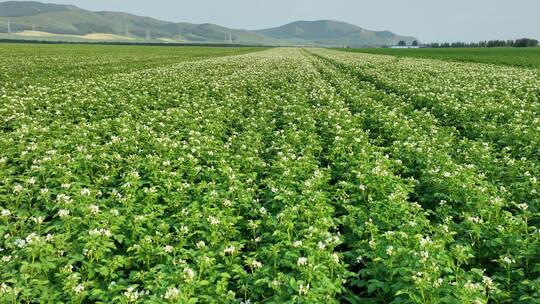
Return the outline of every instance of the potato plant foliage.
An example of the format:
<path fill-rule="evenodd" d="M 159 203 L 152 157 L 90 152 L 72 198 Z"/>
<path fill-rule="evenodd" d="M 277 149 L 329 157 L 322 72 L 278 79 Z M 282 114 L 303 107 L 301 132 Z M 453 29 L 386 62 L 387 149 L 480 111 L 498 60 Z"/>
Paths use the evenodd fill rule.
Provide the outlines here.
<path fill-rule="evenodd" d="M 0 303 L 481 303 L 540 303 L 540 72 L 534 69 L 419 59 L 398 59 L 388 56 L 317 49 L 247 49 L 60 46 L 20 46 L 0 46 L 0 255 Z"/>

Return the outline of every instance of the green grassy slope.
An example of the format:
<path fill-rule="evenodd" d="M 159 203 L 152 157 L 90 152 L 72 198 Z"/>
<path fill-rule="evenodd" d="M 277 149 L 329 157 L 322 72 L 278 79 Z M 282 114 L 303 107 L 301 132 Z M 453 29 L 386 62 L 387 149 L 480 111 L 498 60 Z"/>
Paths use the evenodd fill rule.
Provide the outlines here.
<path fill-rule="evenodd" d="M 50 4 L 42 3 L 35 1 L 27 1 L 23 3 L 18 1 L 8 1 L 6 2 L 0 3 L 0 17 L 11 17 L 28 16 L 32 16 L 44 13 L 58 12 L 65 11 L 76 10 L 77 8 L 73 6 L 66 5 Z"/>
<path fill-rule="evenodd" d="M 350 52 L 361 52 L 365 53 L 390 55 L 400 57 L 428 58 L 433 59 L 486 63 L 523 67 L 540 68 L 540 47 L 534 48 L 453 48 L 431 49 L 339 49 Z"/>
<path fill-rule="evenodd" d="M 277 45 L 282 43 L 277 40 L 244 30 L 231 29 L 211 24 L 200 24 L 178 23 L 163 21 L 152 18 L 117 12 L 94 12 L 85 10 L 72 6 L 62 5 L 44 4 L 37 2 L 16 2 L 12 1 L 0 3 L 0 33 L 8 33 L 7 25 L 9 20 L 12 32 L 17 32 L 33 30 L 57 34 L 70 35 L 83 35 L 93 33 L 105 33 L 146 39 L 147 35 L 152 38 L 160 38 L 173 39 L 179 41 L 209 43 L 219 43 L 228 42 L 240 44 Z"/>

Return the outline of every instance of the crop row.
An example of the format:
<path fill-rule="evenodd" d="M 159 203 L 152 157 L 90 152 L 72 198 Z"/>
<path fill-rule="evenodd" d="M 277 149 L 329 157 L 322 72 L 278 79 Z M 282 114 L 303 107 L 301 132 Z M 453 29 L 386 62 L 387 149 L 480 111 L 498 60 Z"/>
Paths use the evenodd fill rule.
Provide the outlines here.
<path fill-rule="evenodd" d="M 453 235 L 453 245 L 472 247 L 471 260 L 467 262 L 469 271 L 486 269 L 493 277 L 506 278 L 505 292 L 514 289 L 519 296 L 524 288 L 534 290 L 537 286 L 528 279 L 536 277 L 536 270 L 530 260 L 537 261 L 538 239 L 537 228 L 531 227 L 530 222 L 536 223 L 538 219 L 536 187 L 535 177 L 523 169 L 535 170 L 536 164 L 524 160 L 507 164 L 482 143 L 462 138 L 457 130 L 440 123 L 435 116 L 424 108 L 416 108 L 408 98 L 380 88 L 372 79 L 364 76 L 364 70 L 357 67 L 358 60 L 344 60 L 336 61 L 319 55 L 317 59 L 326 78 L 348 102 L 351 110 L 361 117 L 365 128 L 370 129 L 374 142 L 385 147 L 392 157 L 403 162 L 402 174 L 415 178 L 417 183 L 414 195 L 424 207 L 432 212 L 431 221 L 445 225 L 449 235 Z M 502 252 L 512 256 L 524 257 L 522 265 L 525 269 L 517 267 L 513 271 L 518 276 L 511 278 L 504 256 L 496 256 Z M 509 287 L 510 283 L 521 282 L 530 287 Z M 500 181 L 500 175 L 506 175 L 509 179 Z M 529 191 L 524 197 L 519 190 Z M 498 268 L 492 263 L 498 260 L 500 264 Z M 498 298 L 493 290 L 491 296 Z M 504 299 L 510 294 L 501 295 Z M 462 260 L 454 264 L 463 264 Z M 454 277 L 450 272 L 447 277 Z M 504 229 L 508 229 L 506 237 Z M 505 187 L 511 188 L 510 193 Z"/>

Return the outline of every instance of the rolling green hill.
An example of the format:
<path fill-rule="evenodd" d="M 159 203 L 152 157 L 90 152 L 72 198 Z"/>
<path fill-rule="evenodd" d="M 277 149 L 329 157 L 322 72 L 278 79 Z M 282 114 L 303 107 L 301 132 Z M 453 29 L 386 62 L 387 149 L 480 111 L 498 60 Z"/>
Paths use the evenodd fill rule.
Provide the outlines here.
<path fill-rule="evenodd" d="M 359 46 L 377 46 L 390 45 L 404 39 L 409 44 L 417 38 L 401 36 L 388 31 L 371 31 L 348 23 L 329 20 L 320 20 L 318 21 L 297 21 L 275 28 L 256 31 L 263 35 L 274 38 L 287 41 L 294 44 L 310 45 Z"/>
<path fill-rule="evenodd" d="M 10 17 L 29 16 L 33 16 L 44 13 L 48 13 L 64 11 L 69 11 L 76 10 L 78 7 L 66 5 L 48 4 L 37 2 L 31 2 L 9 1 L 7 2 L 0 3 L 0 17 Z"/>
<path fill-rule="evenodd" d="M 256 31 L 251 31 L 239 29 L 232 29 L 209 23 L 202 24 L 182 23 L 171 22 L 119 12 L 95 12 L 86 10 L 70 5 L 47 4 L 33 1 L 9 1 L 0 3 L 0 38 L 60 40 L 106 40 L 139 41 L 143 40 L 167 42 L 210 43 L 227 43 L 257 45 L 288 45 L 333 46 L 374 46 L 387 45 L 399 40 L 411 41 L 415 38 L 398 36 L 390 32 L 376 32 L 365 30 L 357 26 L 341 22 L 331 21 L 299 21 L 281 27 Z"/>
<path fill-rule="evenodd" d="M 12 35 L 16 37 L 37 38 L 45 38 L 41 33 L 49 33 L 59 35 L 75 35 L 82 39 L 81 35 L 96 33 L 112 34 L 133 39 L 166 39 L 183 42 L 217 43 L 226 42 L 230 43 L 272 45 L 280 44 L 280 41 L 250 31 L 231 29 L 212 24 L 200 24 L 178 23 L 163 21 L 152 18 L 117 12 L 94 12 L 67 5 L 46 4 L 32 1 L 9 1 L 0 3 L 0 33 L 8 33 L 8 21 Z M 38 32 L 33 37 L 29 31 Z M 24 35 L 15 35 L 23 31 Z"/>

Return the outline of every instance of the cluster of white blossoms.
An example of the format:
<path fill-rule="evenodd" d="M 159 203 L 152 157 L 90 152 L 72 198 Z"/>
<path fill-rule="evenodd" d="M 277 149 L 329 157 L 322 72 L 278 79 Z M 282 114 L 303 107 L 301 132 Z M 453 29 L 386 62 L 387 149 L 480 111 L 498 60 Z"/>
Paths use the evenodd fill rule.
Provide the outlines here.
<path fill-rule="evenodd" d="M 299 286 L 299 291 L 298 291 L 300 295 L 307 295 L 309 292 L 310 288 L 310 284 L 305 284 L 307 285 L 301 284 Z"/>
<path fill-rule="evenodd" d="M 0 285 L 0 296 L 7 295 L 17 295 L 20 293 L 21 289 L 17 287 L 12 287 L 6 284 L 7 283 L 3 283 L 1 284 Z"/>
<path fill-rule="evenodd" d="M 13 186 L 13 193 L 18 194 L 24 191 L 23 185 L 22 187 L 20 184 L 17 184 Z"/>
<path fill-rule="evenodd" d="M 1 216 L 4 217 L 9 217 L 11 215 L 11 211 L 7 209 L 2 209 L 0 213 Z"/>
<path fill-rule="evenodd" d="M 231 245 L 232 246 L 228 246 L 224 249 L 224 253 L 227 254 L 234 254 L 236 252 L 237 248 L 235 246 Z"/>
<path fill-rule="evenodd" d="M 60 203 L 67 204 L 71 204 L 72 202 L 72 198 L 69 196 L 65 194 L 58 194 L 56 200 Z"/>
<path fill-rule="evenodd" d="M 76 292 L 74 293 L 78 294 L 82 293 L 85 289 L 84 285 L 80 284 L 77 285 L 72 288 L 73 292 Z"/>
<path fill-rule="evenodd" d="M 424 274 L 425 273 L 420 272 L 416 272 L 416 273 L 412 275 L 412 279 L 415 283 L 420 285 L 421 284 L 425 281 Z"/>
<path fill-rule="evenodd" d="M 482 283 L 484 284 L 485 288 L 489 290 L 493 290 L 496 289 L 496 286 L 494 282 L 493 283 L 493 279 L 485 275 L 482 278 Z"/>
<path fill-rule="evenodd" d="M 80 194 L 83 196 L 88 196 L 92 193 L 91 192 L 88 188 L 83 188 L 82 190 L 81 188 Z"/>
<path fill-rule="evenodd" d="M 516 261 L 512 256 L 506 255 L 501 257 L 501 260 L 504 264 L 511 265 L 516 263 Z"/>
<path fill-rule="evenodd" d="M 185 268 L 183 271 L 185 278 L 187 281 L 191 281 L 193 280 L 195 276 L 195 272 L 190 268 Z"/>
<path fill-rule="evenodd" d="M 517 204 L 517 207 L 522 210 L 524 211 L 528 209 L 529 206 L 527 205 L 529 204 L 523 203 L 519 204 Z"/>
<path fill-rule="evenodd" d="M 70 215 L 70 211 L 65 209 L 60 209 L 57 214 L 58 216 L 58 217 L 62 218 L 66 218 Z"/>
<path fill-rule="evenodd" d="M 464 284 L 464 288 L 470 291 L 474 291 L 472 292 L 479 291 L 479 292 L 483 291 L 484 287 L 479 283 L 468 281 Z"/>
<path fill-rule="evenodd" d="M 163 297 L 166 300 L 177 300 L 180 296 L 180 291 L 178 288 L 174 287 L 169 287 L 165 293 Z"/>
<path fill-rule="evenodd" d="M 90 236 L 102 236 L 111 237 L 112 235 L 111 231 L 109 229 L 101 228 L 95 228 L 89 231 L 89 233 Z"/>
<path fill-rule="evenodd" d="M 73 265 L 69 264 L 70 265 L 65 265 L 64 268 L 63 266 L 61 271 L 65 273 L 72 273 L 73 271 L 73 267 L 74 269 Z"/>
<path fill-rule="evenodd" d="M 90 212 L 90 214 L 95 215 L 99 213 L 100 211 L 99 206 L 93 204 L 88 207 L 88 208 Z"/>
<path fill-rule="evenodd" d="M 248 259 L 246 263 L 248 266 L 255 270 L 258 269 L 262 268 L 263 264 L 261 262 L 254 259 Z"/>
<path fill-rule="evenodd" d="M 394 253 L 394 248 L 393 246 L 389 246 L 386 248 L 386 252 L 388 256 L 392 256 Z"/>
<path fill-rule="evenodd" d="M 213 226 L 215 226 L 220 224 L 220 220 L 217 218 L 213 216 L 209 216 L 208 218 L 208 222 Z"/>
<path fill-rule="evenodd" d="M 299 257 L 297 261 L 297 265 L 300 266 L 307 266 L 308 262 L 308 259 L 305 257 Z"/>
<path fill-rule="evenodd" d="M 129 286 L 125 292 L 123 294 L 127 301 L 130 302 L 135 302 L 140 298 L 144 296 L 149 294 L 149 291 L 141 290 L 136 290 L 138 289 L 134 286 Z"/>

